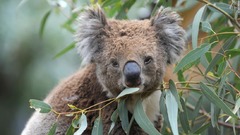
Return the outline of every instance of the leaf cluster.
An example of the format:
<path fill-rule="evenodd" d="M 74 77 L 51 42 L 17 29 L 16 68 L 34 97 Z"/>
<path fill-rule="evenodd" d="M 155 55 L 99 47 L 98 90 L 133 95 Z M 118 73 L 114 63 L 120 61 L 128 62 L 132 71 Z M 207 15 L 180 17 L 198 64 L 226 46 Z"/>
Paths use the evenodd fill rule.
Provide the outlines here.
<path fill-rule="evenodd" d="M 159 6 L 169 6 L 180 13 L 195 8 L 196 5 L 203 4 L 194 16 L 192 24 L 188 25 L 187 33 L 189 33 L 191 39 L 188 43 L 190 50 L 176 66 L 174 71 L 178 76 L 178 82 L 169 81 L 164 83 L 160 100 L 160 109 L 164 119 L 163 127 L 161 133 L 166 135 L 171 134 L 177 135 L 178 134 L 233 134 L 235 135 L 240 133 L 240 123 L 239 119 L 240 115 L 240 42 L 239 38 L 240 34 L 240 8 L 237 0 L 181 0 L 177 1 L 167 0 L 158 0 L 155 4 L 153 0 L 142 1 L 130 0 L 126 1 L 118 0 L 101 0 L 97 2 L 105 11 L 108 17 L 120 19 L 128 19 L 127 12 L 133 8 L 154 5 L 152 9 L 151 15 L 154 15 Z M 92 0 L 84 2 L 73 0 L 70 2 L 66 0 L 50 0 L 51 9 L 44 14 L 40 27 L 40 36 L 43 37 L 45 25 L 52 12 L 65 14 L 67 18 L 61 27 L 74 35 L 76 25 L 75 23 L 77 16 L 85 6 L 95 4 L 96 1 Z M 112 115 L 112 124 L 110 130 L 113 129 L 117 118 L 121 118 L 123 130 L 128 134 L 131 123 L 134 119 L 144 131 L 150 134 L 160 134 L 153 126 L 146 116 L 141 105 L 141 98 L 135 107 L 133 118 L 129 119 L 127 116 L 124 100 L 118 100 L 121 96 L 120 94 L 117 98 L 99 103 L 108 105 L 112 102 L 119 101 L 118 109 Z M 72 124 L 68 129 L 67 134 L 81 134 L 86 128 L 86 118 L 85 114 L 90 111 L 100 111 L 102 108 L 92 109 L 95 105 L 88 108 L 82 109 L 69 105 L 70 108 L 76 112 L 62 113 L 54 111 L 50 106 L 40 101 L 34 100 L 30 100 L 31 107 L 36 109 L 43 113 L 52 111 L 58 115 L 75 116 Z M 102 134 L 102 120 L 99 116 L 95 121 L 94 125 L 93 134 Z M 55 58 L 61 56 L 70 50 L 74 48 L 75 43 L 73 42 L 56 55 Z M 48 134 L 53 134 L 58 124 L 54 124 Z M 132 89 L 127 91 L 122 95 L 134 93 L 137 90 Z"/>

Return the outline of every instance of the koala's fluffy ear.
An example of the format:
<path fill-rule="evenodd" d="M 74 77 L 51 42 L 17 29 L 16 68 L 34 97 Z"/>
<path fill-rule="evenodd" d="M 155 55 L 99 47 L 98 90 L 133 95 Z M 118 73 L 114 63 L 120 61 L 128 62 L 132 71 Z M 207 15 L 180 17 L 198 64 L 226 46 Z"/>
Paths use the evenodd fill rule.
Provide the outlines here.
<path fill-rule="evenodd" d="M 151 19 L 151 25 L 154 26 L 157 33 L 157 36 L 159 40 L 160 45 L 163 45 L 168 55 L 168 59 L 167 63 L 170 64 L 171 64 L 175 63 L 183 52 L 185 48 L 185 40 L 186 42 L 185 32 L 181 26 L 180 25 L 180 24 L 182 20 L 178 14 L 170 9 L 171 8 L 165 8 L 161 7 L 158 13 L 152 18 Z"/>
<path fill-rule="evenodd" d="M 79 24 L 77 29 L 78 29 L 77 33 L 76 34 L 76 43 L 78 51 L 82 57 L 83 59 L 83 64 L 86 64 L 92 61 L 93 58 L 95 53 L 100 49 L 103 42 L 102 36 L 104 35 L 105 31 L 104 29 L 107 24 L 107 20 L 103 12 L 99 6 L 95 8 L 93 7 L 87 9 L 79 15 L 77 22 Z"/>

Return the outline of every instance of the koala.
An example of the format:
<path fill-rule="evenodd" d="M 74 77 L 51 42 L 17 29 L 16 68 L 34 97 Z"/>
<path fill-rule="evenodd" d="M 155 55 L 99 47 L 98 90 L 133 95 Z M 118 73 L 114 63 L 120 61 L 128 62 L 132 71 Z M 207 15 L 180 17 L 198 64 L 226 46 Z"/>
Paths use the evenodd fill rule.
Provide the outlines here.
<path fill-rule="evenodd" d="M 172 65 L 179 59 L 185 48 L 185 31 L 180 25 L 182 20 L 177 13 L 168 8 L 160 8 L 159 12 L 149 20 L 123 20 L 107 19 L 100 7 L 97 8 L 90 8 L 81 13 L 78 20 L 79 25 L 76 37 L 77 45 L 77 49 L 83 60 L 84 66 L 77 72 L 63 81 L 51 91 L 44 101 L 52 106 L 57 112 L 67 112 L 72 110 L 66 104 L 71 104 L 81 108 L 85 108 L 105 100 L 115 97 L 126 88 L 130 88 L 135 87 L 140 88 L 138 92 L 128 96 L 126 100 L 126 106 L 129 111 L 130 116 L 136 102 L 136 97 L 140 95 L 143 99 L 142 103 L 145 113 L 157 128 L 161 128 L 161 120 L 159 103 L 161 92 L 158 88 L 164 78 L 169 78 L 168 69 Z M 65 134 L 72 121 L 72 117 L 63 116 L 57 117 L 54 113 L 44 114 L 35 112 L 30 119 L 21 135 L 42 135 L 47 133 L 56 119 L 58 124 L 56 132 L 57 135 Z M 92 130 L 94 121 L 100 114 L 103 121 L 103 127 L 104 135 L 108 133 L 111 123 L 111 115 L 117 107 L 117 103 L 112 103 L 104 108 L 101 112 L 90 112 L 86 114 L 88 123 L 88 127 L 83 134 L 90 135 Z M 130 130 L 130 134 L 145 135 L 146 133 L 134 122 Z M 119 135 L 125 135 L 119 120 L 110 134 Z"/>

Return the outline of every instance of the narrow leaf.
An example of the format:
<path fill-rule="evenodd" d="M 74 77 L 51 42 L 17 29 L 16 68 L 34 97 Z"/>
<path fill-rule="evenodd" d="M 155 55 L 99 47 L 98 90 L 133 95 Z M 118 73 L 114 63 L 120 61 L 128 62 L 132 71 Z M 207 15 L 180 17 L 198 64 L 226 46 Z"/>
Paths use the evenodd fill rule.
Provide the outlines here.
<path fill-rule="evenodd" d="M 116 98 L 119 98 L 129 94 L 131 94 L 138 91 L 140 89 L 138 88 L 127 88 L 123 90 Z"/>
<path fill-rule="evenodd" d="M 41 113 L 46 113 L 50 112 L 52 108 L 51 107 L 51 106 L 44 102 L 39 100 L 33 99 L 31 99 L 29 100 L 30 104 L 30 108 L 34 108 L 35 110 L 40 112 Z"/>
<path fill-rule="evenodd" d="M 94 122 L 94 126 L 91 134 L 94 135 L 103 135 L 103 126 L 101 117 L 100 117 L 96 118 L 96 120 Z"/>
<path fill-rule="evenodd" d="M 73 135 L 75 131 L 74 127 L 71 125 L 73 124 L 71 124 L 68 129 L 66 133 L 66 135 Z"/>
<path fill-rule="evenodd" d="M 177 90 L 175 84 L 172 80 L 169 80 L 169 87 L 172 94 L 177 102 L 179 110 L 182 112 L 183 112 L 183 110 L 180 100 Z"/>
<path fill-rule="evenodd" d="M 119 104 L 118 105 L 118 111 L 121 122 L 122 127 L 126 134 L 127 134 L 129 124 L 128 111 L 126 105 L 125 100 L 120 100 Z"/>
<path fill-rule="evenodd" d="M 204 6 L 200 8 L 196 14 L 193 20 L 192 29 L 192 45 L 193 49 L 196 49 L 198 45 L 198 39 L 199 29 L 200 23 L 202 18 L 205 13 L 206 9 L 207 9 L 206 6 Z"/>
<path fill-rule="evenodd" d="M 179 62 L 174 71 L 175 74 L 177 72 L 186 66 L 190 63 L 196 61 L 198 59 L 208 51 L 211 46 L 210 44 L 204 44 L 199 47 L 201 48 L 197 48 L 191 51 Z"/>
<path fill-rule="evenodd" d="M 200 127 L 200 128 L 195 131 L 194 134 L 202 134 L 204 130 L 206 130 L 211 124 L 212 123 L 208 122 L 204 124 Z"/>
<path fill-rule="evenodd" d="M 161 95 L 159 103 L 160 107 L 160 111 L 163 116 L 164 120 L 164 122 L 166 125 L 166 126 L 170 127 L 170 125 L 169 121 L 166 107 L 165 98 L 164 98 L 166 94 L 166 93 L 164 90 Z"/>
<path fill-rule="evenodd" d="M 79 129 L 73 134 L 76 135 L 80 135 L 86 130 L 87 126 L 87 118 L 85 114 L 82 114 L 79 120 L 78 121 Z"/>
<path fill-rule="evenodd" d="M 40 29 L 39 34 L 41 38 L 42 38 L 45 26 L 47 20 L 51 12 L 51 10 L 50 10 L 47 12 L 46 13 L 42 19 L 40 26 Z"/>
<path fill-rule="evenodd" d="M 235 116 L 234 114 L 228 106 L 219 98 L 217 94 L 213 92 L 213 90 L 206 85 L 204 83 L 200 82 L 200 86 L 203 94 L 206 96 L 209 101 L 210 101 L 225 112 L 229 115 L 235 118 L 237 118 L 236 114 Z"/>
<path fill-rule="evenodd" d="M 233 110 L 233 113 L 236 114 L 237 112 L 238 110 L 239 112 L 240 104 L 240 98 L 238 98 L 238 100 L 236 102 L 235 106 Z M 229 121 L 232 117 L 230 115 L 226 120 L 225 122 Z"/>
<path fill-rule="evenodd" d="M 47 135 L 55 135 L 56 130 L 57 126 L 57 123 L 54 123 L 51 127 L 51 128 L 48 133 Z"/>
<path fill-rule="evenodd" d="M 232 44 L 232 43 L 235 39 L 235 37 L 232 37 L 228 39 L 223 46 L 218 52 L 218 54 L 216 54 L 216 55 L 210 63 L 205 72 L 205 76 L 214 66 L 215 68 L 215 66 L 222 57 L 223 59 L 223 55 L 222 55 L 226 49 L 227 50 Z"/>
<path fill-rule="evenodd" d="M 202 31 L 209 33 L 213 31 L 210 23 L 206 21 L 204 21 L 201 23 L 202 29 Z"/>
<path fill-rule="evenodd" d="M 178 129 L 178 120 L 177 122 L 178 114 L 178 105 L 176 100 L 170 91 L 167 91 L 166 94 L 166 105 L 168 116 L 168 117 L 172 131 L 174 135 L 178 135 L 179 134 Z"/>
<path fill-rule="evenodd" d="M 122 7 L 118 13 L 116 17 L 116 19 L 127 19 L 127 12 L 132 6 L 136 1 L 137 0 L 129 0 L 125 2 Z"/>
<path fill-rule="evenodd" d="M 187 109 L 185 105 L 185 103 L 182 97 L 180 100 L 180 101 L 183 108 L 183 112 L 180 112 L 179 114 L 179 118 L 184 131 L 186 134 L 189 134 L 190 128 L 189 123 L 188 119 L 189 121 L 188 116 Z"/>
<path fill-rule="evenodd" d="M 116 110 L 112 113 L 111 117 L 111 121 L 112 121 L 108 134 L 110 134 L 116 123 L 118 116 L 118 110 Z"/>
<path fill-rule="evenodd" d="M 134 118 L 139 126 L 148 134 L 151 135 L 161 135 L 154 126 L 153 124 L 148 118 L 143 109 L 142 102 L 141 100 L 138 100 L 135 106 L 134 111 L 134 115 L 133 113 Z"/>
<path fill-rule="evenodd" d="M 73 42 L 70 44 L 65 48 L 55 55 L 53 59 L 55 59 L 61 56 L 74 48 L 76 43 L 74 42 Z"/>
<path fill-rule="evenodd" d="M 192 115 L 193 119 L 192 117 L 192 123 L 194 124 L 195 119 L 198 115 L 199 111 L 203 101 L 203 96 L 200 96 L 194 110 Z"/>
<path fill-rule="evenodd" d="M 119 2 L 121 0 L 105 0 L 102 4 L 101 8 L 102 7 L 104 7 L 112 5 Z"/>

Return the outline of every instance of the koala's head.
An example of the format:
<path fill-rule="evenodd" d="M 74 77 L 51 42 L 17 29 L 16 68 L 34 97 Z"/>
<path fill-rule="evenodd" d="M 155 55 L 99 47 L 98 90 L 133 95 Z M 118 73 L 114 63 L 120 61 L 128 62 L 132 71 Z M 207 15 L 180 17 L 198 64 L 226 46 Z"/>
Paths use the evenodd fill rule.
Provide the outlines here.
<path fill-rule="evenodd" d="M 107 19 L 101 9 L 97 8 L 98 9 L 89 9 L 82 13 L 79 18 L 79 25 L 77 35 L 77 44 L 78 50 L 82 57 L 85 64 L 92 63 L 96 64 L 96 71 L 99 82 L 103 85 L 104 90 L 109 91 L 108 96 L 117 96 L 124 88 L 131 87 L 139 87 L 141 92 L 146 92 L 157 88 L 163 77 L 167 65 L 175 63 L 182 53 L 185 46 L 185 31 L 178 25 L 181 23 L 181 19 L 177 13 L 172 11 L 168 8 L 161 8 L 155 16 L 149 20 L 113 20 Z"/>

